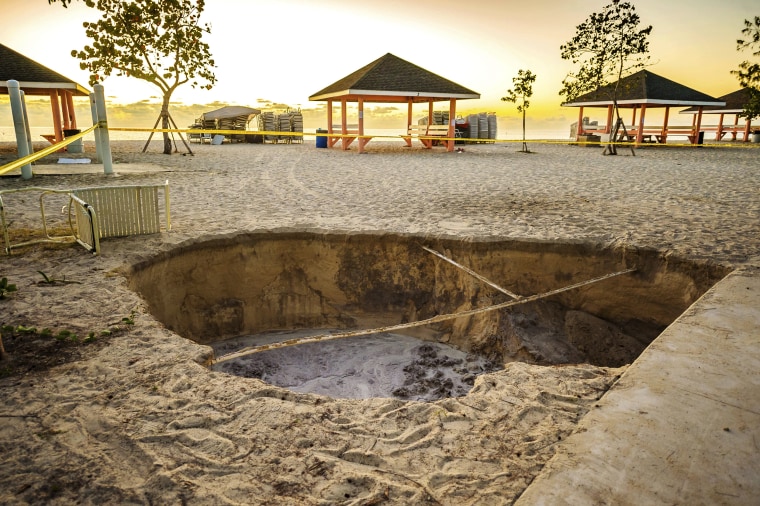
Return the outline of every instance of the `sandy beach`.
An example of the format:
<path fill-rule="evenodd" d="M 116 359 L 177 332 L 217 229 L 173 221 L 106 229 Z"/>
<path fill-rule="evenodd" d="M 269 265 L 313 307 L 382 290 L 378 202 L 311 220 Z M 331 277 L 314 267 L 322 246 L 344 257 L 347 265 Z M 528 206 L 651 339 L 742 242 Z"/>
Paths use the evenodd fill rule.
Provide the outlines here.
<path fill-rule="evenodd" d="M 141 142 L 116 141 L 113 146 L 115 174 L 37 175 L 30 181 L 2 176 L 0 190 L 28 187 L 65 188 L 170 182 L 172 230 L 168 233 L 103 240 L 103 254 L 95 258 L 78 245 L 40 245 L 22 249 L 0 259 L 0 274 L 19 288 L 0 303 L 0 324 L 18 330 L 3 339 L 9 358 L 0 363 L 1 416 L 0 439 L 6 462 L 0 471 L 0 503 L 13 504 L 512 504 L 533 480 L 578 423 L 627 368 L 585 364 L 542 365 L 512 362 L 497 371 L 481 370 L 468 393 L 430 401 L 379 397 L 351 398 L 299 392 L 250 377 L 235 376 L 207 367 L 215 351 L 171 331 L 150 312 L 148 303 L 129 287 L 129 268 L 180 247 L 252 232 L 388 233 L 472 241 L 498 238 L 652 249 L 672 257 L 731 269 L 760 261 L 760 150 L 754 145 L 739 147 L 645 147 L 615 156 L 601 156 L 600 149 L 559 144 L 528 143 L 533 153 L 519 153 L 520 143 L 467 145 L 461 153 L 401 147 L 402 143 L 369 143 L 366 154 L 315 148 L 313 138 L 302 144 L 257 144 L 191 145 L 195 155 L 163 155 L 157 142 L 144 154 Z M 37 199 L 16 194 L 5 202 L 14 230 L 39 230 Z M 39 334 L 43 328 L 74 333 L 79 339 L 57 339 Z M 0 146 L 0 165 L 16 158 L 11 145 Z M 52 203 L 50 219 L 62 228 L 65 221 Z M 371 369 L 367 356 L 383 355 L 383 347 L 359 360 Z M 40 271 L 60 282 L 45 284 Z M 57 157 L 47 157 L 45 168 L 50 171 Z M 119 172 L 119 165 L 144 169 Z M 38 329 L 25 335 L 18 327 Z"/>

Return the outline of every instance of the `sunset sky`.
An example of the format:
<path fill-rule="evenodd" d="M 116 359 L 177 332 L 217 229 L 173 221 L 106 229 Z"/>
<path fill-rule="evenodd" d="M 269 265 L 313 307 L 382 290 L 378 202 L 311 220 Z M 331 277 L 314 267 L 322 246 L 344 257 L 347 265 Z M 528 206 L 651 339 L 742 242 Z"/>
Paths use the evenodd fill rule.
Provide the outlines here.
<path fill-rule="evenodd" d="M 458 103 L 458 113 L 494 111 L 511 128 L 518 128 L 519 120 L 515 105 L 500 101 L 520 68 L 532 71 L 537 76 L 528 116 L 530 129 L 564 129 L 576 119 L 577 109 L 562 108 L 559 93 L 564 76 L 578 67 L 561 59 L 559 47 L 573 37 L 577 25 L 610 0 L 482 0 L 475 2 L 440 0 L 274 0 L 208 0 L 203 19 L 212 25 L 212 34 L 206 38 L 216 62 L 217 85 L 210 91 L 183 86 L 174 93 L 172 112 L 180 127 L 209 109 L 225 104 L 264 107 L 271 102 L 304 109 L 307 129 L 324 125 L 325 115 L 310 112 L 322 104 L 307 101 L 310 95 L 388 52 L 480 93 L 482 98 Z M 730 72 L 751 55 L 735 51 L 744 20 L 760 14 L 758 0 L 633 0 L 643 26 L 651 24 L 650 54 L 654 63 L 648 70 L 716 97 L 739 89 L 738 82 Z M 98 20 L 98 12 L 77 1 L 68 9 L 39 0 L 0 0 L 3 16 L 2 43 L 89 88 L 87 76 L 70 53 L 88 43 L 81 22 Z M 158 88 L 135 79 L 110 77 L 103 83 L 109 100 L 110 125 L 151 127 L 159 111 Z M 405 108 L 388 110 L 387 104 L 368 104 L 367 120 L 372 128 L 401 127 L 405 122 Z M 0 127 L 13 124 L 6 97 L 0 97 Z M 40 108 L 41 119 L 49 108 L 48 101 Z"/>

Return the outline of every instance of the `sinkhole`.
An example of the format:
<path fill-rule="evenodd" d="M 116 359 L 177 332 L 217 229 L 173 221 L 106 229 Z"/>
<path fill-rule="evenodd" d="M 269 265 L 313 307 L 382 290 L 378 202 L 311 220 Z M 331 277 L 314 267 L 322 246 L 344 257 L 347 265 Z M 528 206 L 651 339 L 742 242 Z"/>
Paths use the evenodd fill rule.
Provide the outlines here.
<path fill-rule="evenodd" d="M 729 270 L 723 266 L 681 259 L 656 250 L 592 245 L 588 243 L 449 238 L 391 234 L 291 232 L 260 232 L 197 241 L 157 255 L 132 267 L 129 284 L 144 298 L 156 318 L 177 334 L 215 349 L 214 371 L 259 379 L 292 390 L 348 398 L 389 397 L 424 400 L 467 394 L 477 375 L 498 369 L 515 360 L 544 365 L 587 363 L 615 368 L 632 362 L 658 334 Z M 627 272 L 571 289 L 561 289 L 633 268 Z M 289 346 L 276 345 L 315 337 L 311 342 Z M 257 350 L 228 360 L 224 358 L 253 348 Z M 378 330 L 370 334 L 350 336 L 366 329 Z"/>

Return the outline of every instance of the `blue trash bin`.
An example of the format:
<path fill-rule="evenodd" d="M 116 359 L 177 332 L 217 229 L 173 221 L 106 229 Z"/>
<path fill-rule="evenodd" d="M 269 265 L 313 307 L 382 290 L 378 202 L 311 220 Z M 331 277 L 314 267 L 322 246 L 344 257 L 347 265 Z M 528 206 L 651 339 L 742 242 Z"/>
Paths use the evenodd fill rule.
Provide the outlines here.
<path fill-rule="evenodd" d="M 327 136 L 325 135 L 318 135 L 321 134 L 327 134 L 327 130 L 321 129 L 317 129 L 316 146 L 318 148 L 327 148 Z"/>

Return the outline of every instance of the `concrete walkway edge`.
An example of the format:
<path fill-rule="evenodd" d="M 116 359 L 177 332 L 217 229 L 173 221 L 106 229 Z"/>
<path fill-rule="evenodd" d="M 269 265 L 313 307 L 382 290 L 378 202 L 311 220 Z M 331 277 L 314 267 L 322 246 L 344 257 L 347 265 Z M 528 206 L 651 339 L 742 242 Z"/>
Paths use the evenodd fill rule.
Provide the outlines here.
<path fill-rule="evenodd" d="M 747 266 L 734 271 L 710 289 L 656 339 L 581 421 L 576 432 L 559 446 L 557 453 L 517 501 L 517 505 L 578 505 L 707 504 L 756 505 L 760 497 L 760 267 Z"/>

